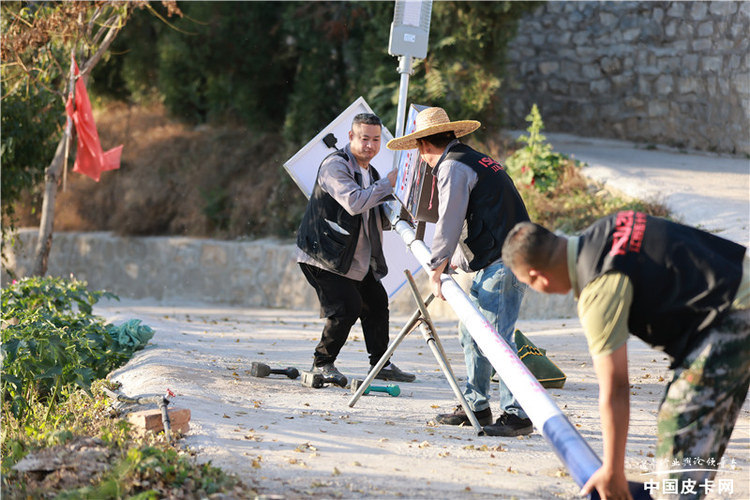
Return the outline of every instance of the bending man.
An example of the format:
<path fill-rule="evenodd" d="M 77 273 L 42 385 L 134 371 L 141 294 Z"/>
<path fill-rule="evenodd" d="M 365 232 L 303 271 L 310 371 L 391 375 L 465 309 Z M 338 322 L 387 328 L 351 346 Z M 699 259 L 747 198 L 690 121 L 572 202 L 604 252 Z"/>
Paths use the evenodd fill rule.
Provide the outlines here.
<path fill-rule="evenodd" d="M 678 481 L 679 498 L 700 498 L 706 494 L 728 442 L 750 383 L 750 258 L 745 247 L 697 229 L 629 210 L 600 219 L 578 237 L 563 238 L 535 224 L 521 223 L 513 229 L 506 240 L 502 257 L 519 279 L 538 292 L 566 294 L 571 288 L 578 299 L 578 312 L 593 360 L 599 386 L 599 401 L 604 447 L 603 465 L 582 488 L 585 495 L 596 489 L 603 499 L 630 498 L 624 468 L 629 419 L 629 388 L 627 342 L 630 333 L 669 355 L 674 372 L 658 413 L 657 462 L 665 476 Z M 674 461 L 681 465 L 699 459 L 714 467 L 668 472 Z M 652 491 L 652 496 L 671 498 L 666 492 Z"/>
<path fill-rule="evenodd" d="M 416 116 L 416 132 L 388 142 L 387 147 L 393 150 L 418 149 L 422 159 L 432 167 L 432 174 L 437 178 L 438 198 L 438 215 L 432 247 L 430 280 L 435 296 L 444 299 L 441 290 L 441 274 L 455 267 L 474 274 L 469 298 L 515 352 L 514 330 L 525 288 L 504 265 L 501 259 L 502 244 L 507 234 L 516 223 L 529 220 L 526 208 L 512 180 L 498 162 L 460 142 L 457 138 L 471 133 L 480 126 L 479 122 L 471 120 L 451 122 L 443 108 L 432 107 L 422 111 Z M 514 436 L 530 434 L 534 426 L 504 382 L 500 380 L 500 405 L 503 412 L 493 424 L 489 396 L 492 366 L 462 323 L 459 327 L 459 338 L 464 352 L 467 371 L 467 384 L 463 394 L 486 434 L 494 436 Z M 451 425 L 460 425 L 470 422 L 465 409 L 458 406 L 453 414 L 439 414 L 436 422 Z"/>

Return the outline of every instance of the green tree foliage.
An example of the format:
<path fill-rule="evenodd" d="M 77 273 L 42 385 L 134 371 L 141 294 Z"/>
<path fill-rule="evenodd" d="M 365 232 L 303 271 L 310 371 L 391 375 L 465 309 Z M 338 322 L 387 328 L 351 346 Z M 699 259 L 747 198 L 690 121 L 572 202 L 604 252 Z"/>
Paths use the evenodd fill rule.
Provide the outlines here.
<path fill-rule="evenodd" d="M 291 59 L 296 61 L 296 70 L 289 89 L 290 95 L 284 125 L 285 138 L 292 143 L 298 144 L 308 140 L 360 95 L 367 97 L 368 90 L 381 84 L 385 75 L 382 69 L 387 68 L 391 80 L 397 81 L 395 70 L 396 60 L 387 54 L 388 31 L 393 14 L 393 4 L 389 2 L 302 2 L 286 11 L 284 29 L 289 34 Z M 384 107 L 372 105 L 381 115 L 396 104 L 388 101 Z"/>
<path fill-rule="evenodd" d="M 39 184 L 43 180 L 44 170 L 53 156 L 56 144 L 61 135 L 64 121 L 63 94 L 60 87 L 65 85 L 65 73 L 70 64 L 64 64 L 65 55 L 60 42 L 53 42 L 52 36 L 33 32 L 25 27 L 33 24 L 39 19 L 47 20 L 47 30 L 59 32 L 59 38 L 63 42 L 71 35 L 60 27 L 68 20 L 78 14 L 79 10 L 50 5 L 28 5 L 24 2 L 3 2 L 1 22 L 3 37 L 3 44 L 0 88 L 2 97 L 2 200 L 3 232 L 14 225 L 14 206 L 23 192 Z"/>
<path fill-rule="evenodd" d="M 419 61 L 410 83 L 410 102 L 443 107 L 452 119 L 476 119 L 482 122 L 483 127 L 476 136 L 481 139 L 485 130 L 495 132 L 502 124 L 502 98 L 498 93 L 504 77 L 507 45 L 516 34 L 517 20 L 539 4 L 534 2 L 470 2 L 449 1 L 433 3 L 432 19 L 428 55 L 423 61 Z"/>
<path fill-rule="evenodd" d="M 284 60 L 284 38 L 280 28 L 282 5 L 275 2 L 184 2 L 185 19 L 175 22 L 175 29 L 165 29 L 157 47 L 159 58 L 158 84 L 166 105 L 174 115 L 191 122 L 200 123 L 225 119 L 240 120 L 253 129 L 267 129 L 268 122 L 278 123 L 283 120 L 286 93 L 281 91 L 288 77 L 288 65 Z"/>
<path fill-rule="evenodd" d="M 62 135 L 62 125 L 65 121 L 64 105 L 68 90 L 71 52 L 75 54 L 84 74 L 90 69 L 83 66 L 85 61 L 94 65 L 111 41 L 110 34 L 116 34 L 131 12 L 147 4 L 144 0 L 130 2 L 97 1 L 93 2 L 3 2 L 1 6 L 2 45 L 0 43 L 2 112 L 2 162 L 3 166 L 2 189 L 3 241 L 7 230 L 14 227 L 14 207 L 23 192 L 39 184 L 56 151 L 55 145 Z M 169 5 L 170 13 L 178 11 L 173 2 Z"/>
<path fill-rule="evenodd" d="M 398 60 L 387 53 L 390 25 L 393 18 L 394 2 L 187 2 L 180 4 L 185 16 L 168 26 L 155 18 L 142 16 L 125 28 L 110 59 L 93 76 L 103 82 L 124 82 L 130 97 L 140 98 L 151 85 L 174 116 L 195 124 L 237 118 L 249 128 L 261 132 L 283 132 L 290 148 L 299 147 L 359 96 L 364 96 L 394 132 L 398 97 Z M 409 102 L 445 107 L 450 116 L 478 118 L 490 129 L 500 126 L 502 118 L 499 91 L 503 79 L 506 45 L 515 33 L 516 21 L 536 4 L 532 2 L 447 2 L 434 2 L 427 59 L 416 62 L 415 73 L 411 78 Z M 161 27 L 149 28 L 145 23 L 161 23 Z"/>
<path fill-rule="evenodd" d="M 92 72 L 92 77 L 89 81 L 90 97 L 96 99 L 122 100 L 134 103 L 145 103 L 158 97 L 159 56 L 155 48 L 160 37 L 171 28 L 163 20 L 168 15 L 164 7 L 158 3 L 148 5 L 147 9 L 137 10 L 132 13 L 125 28 L 118 35 L 101 61 Z"/>
<path fill-rule="evenodd" d="M 56 144 L 60 137 L 64 120 L 63 116 L 52 111 L 59 107 L 59 98 L 44 89 L 20 87 L 7 93 L 4 87 L 2 93 L 5 97 L 2 102 L 2 143 L 1 150 L 2 172 L 2 188 L 0 196 L 2 200 L 2 217 L 5 225 L 12 229 L 14 225 L 15 204 L 19 199 L 23 192 L 43 182 L 44 170 L 54 153 Z"/>

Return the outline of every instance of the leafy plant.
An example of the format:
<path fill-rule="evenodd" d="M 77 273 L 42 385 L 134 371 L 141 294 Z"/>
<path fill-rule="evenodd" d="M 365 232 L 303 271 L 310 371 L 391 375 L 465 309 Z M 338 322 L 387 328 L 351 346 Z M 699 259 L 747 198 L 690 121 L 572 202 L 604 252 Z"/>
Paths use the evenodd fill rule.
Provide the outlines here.
<path fill-rule="evenodd" d="M 571 160 L 566 156 L 552 151 L 552 146 L 546 142 L 546 137 L 540 132 L 544 127 L 543 121 L 536 104 L 534 104 L 530 113 L 525 120 L 531 123 L 527 129 L 529 135 L 523 135 L 518 138 L 518 142 L 525 142 L 526 146 L 518 150 L 506 159 L 506 168 L 513 179 L 520 185 L 532 186 L 543 193 L 556 186 L 566 163 Z"/>
<path fill-rule="evenodd" d="M 580 166 L 571 160 L 567 159 L 562 161 L 562 168 L 555 187 L 544 192 L 540 191 L 533 186 L 517 185 L 528 210 L 531 220 L 548 228 L 568 234 L 574 234 L 584 229 L 601 217 L 623 210 L 634 210 L 661 217 L 670 218 L 669 210 L 659 200 L 648 200 L 628 199 L 606 191 L 603 187 L 585 178 L 580 172 Z"/>
<path fill-rule="evenodd" d="M 111 325 L 105 326 L 100 318 L 92 315 L 92 306 L 102 297 L 118 299 L 114 294 L 102 291 L 88 292 L 85 282 L 73 279 L 32 277 L 16 282 L 2 290 L 2 400 L 10 402 L 10 409 L 16 417 L 22 417 L 34 408 L 34 402 L 45 402 L 50 409 L 68 393 L 77 387 L 88 391 L 93 381 L 105 377 L 110 371 L 126 362 L 137 347 L 119 339 L 119 329 Z"/>
<path fill-rule="evenodd" d="M 3 419 L 1 447 L 2 493 L 9 498 L 40 498 L 52 495 L 60 499 L 173 498 L 205 498 L 217 492 L 231 492 L 234 498 L 255 498 L 258 493 L 246 487 L 236 478 L 209 464 L 198 464 L 190 454 L 173 448 L 163 435 L 134 436 L 129 422 L 112 418 L 103 387 L 116 388 L 103 377 L 127 360 L 148 335 L 143 335 L 137 319 L 118 327 L 103 324 L 100 318 L 92 315 L 92 307 L 101 297 L 118 298 L 109 292 L 88 291 L 85 282 L 72 279 L 34 277 L 13 283 L 2 291 L 2 401 Z M 106 453 L 86 456 L 86 460 L 99 462 L 66 474 L 66 480 L 50 482 L 13 470 L 12 466 L 33 451 L 42 460 L 63 456 L 75 457 L 82 441 L 91 443 L 89 436 L 96 438 L 94 442 L 106 448 Z"/>

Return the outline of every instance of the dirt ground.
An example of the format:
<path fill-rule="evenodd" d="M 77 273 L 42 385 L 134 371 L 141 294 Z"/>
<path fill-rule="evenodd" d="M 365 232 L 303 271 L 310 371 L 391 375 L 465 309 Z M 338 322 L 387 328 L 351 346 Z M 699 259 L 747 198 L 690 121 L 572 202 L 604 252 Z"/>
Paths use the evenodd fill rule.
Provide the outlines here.
<path fill-rule="evenodd" d="M 123 384 L 121 391 L 130 396 L 165 393 L 167 387 L 176 393 L 172 406 L 191 409 L 190 429 L 180 444 L 196 453 L 197 458 L 238 475 L 248 485 L 261 493 L 261 498 L 483 498 L 489 495 L 500 498 L 539 499 L 577 498 L 579 488 L 538 429 L 530 436 L 516 438 L 478 437 L 472 428 L 434 424 L 435 415 L 453 410 L 456 398 L 419 330 L 409 334 L 396 351 L 392 360 L 403 370 L 418 374 L 416 383 L 401 383 L 398 398 L 380 392 L 364 396 L 350 408 L 351 390 L 335 387 L 312 389 L 278 374 L 267 378 L 250 377 L 250 365 L 255 360 L 277 368 L 308 369 L 323 324 L 314 311 L 236 308 L 209 304 L 169 304 L 126 300 L 100 303 L 94 312 L 116 324 L 136 317 L 157 331 L 150 344 L 110 378 Z M 554 401 L 599 456 L 602 451 L 595 376 L 578 320 L 521 321 L 517 326 L 568 375 L 564 389 L 549 389 Z M 626 461 L 628 479 L 643 482 L 653 478 L 656 437 L 656 410 L 669 375 L 666 358 L 635 338 L 628 343 L 632 389 L 630 430 Z M 710 493 L 709 498 L 750 499 L 750 404 L 746 401 L 716 480 L 732 487 L 732 492 Z M 365 377 L 368 363 L 361 331 L 356 325 L 336 364 L 349 379 Z M 438 321 L 435 326 L 462 388 L 466 372 L 454 321 Z M 391 317 L 392 340 L 408 318 Z M 498 415 L 497 384 L 493 384 L 492 410 Z"/>

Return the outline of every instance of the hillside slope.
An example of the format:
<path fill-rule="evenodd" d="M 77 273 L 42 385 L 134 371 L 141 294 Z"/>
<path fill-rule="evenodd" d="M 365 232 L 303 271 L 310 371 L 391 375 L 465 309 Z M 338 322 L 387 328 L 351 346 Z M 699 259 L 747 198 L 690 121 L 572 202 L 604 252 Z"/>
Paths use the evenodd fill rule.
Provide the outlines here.
<path fill-rule="evenodd" d="M 55 231 L 112 231 L 121 235 L 179 235 L 197 237 L 235 238 L 272 235 L 290 236 L 297 227 L 306 199 L 283 170 L 282 163 L 294 153 L 284 153 L 281 137 L 273 134 L 256 134 L 243 127 L 224 126 L 219 128 L 204 125 L 196 128 L 171 120 L 160 106 L 145 108 L 118 103 L 99 111 L 95 117 L 104 150 L 120 144 L 124 145 L 121 169 L 103 173 L 100 183 L 73 172 L 70 161 L 66 189 L 60 190 L 56 204 Z M 19 207 L 20 226 L 37 226 L 41 201 L 38 196 L 29 198 L 23 207 Z"/>

